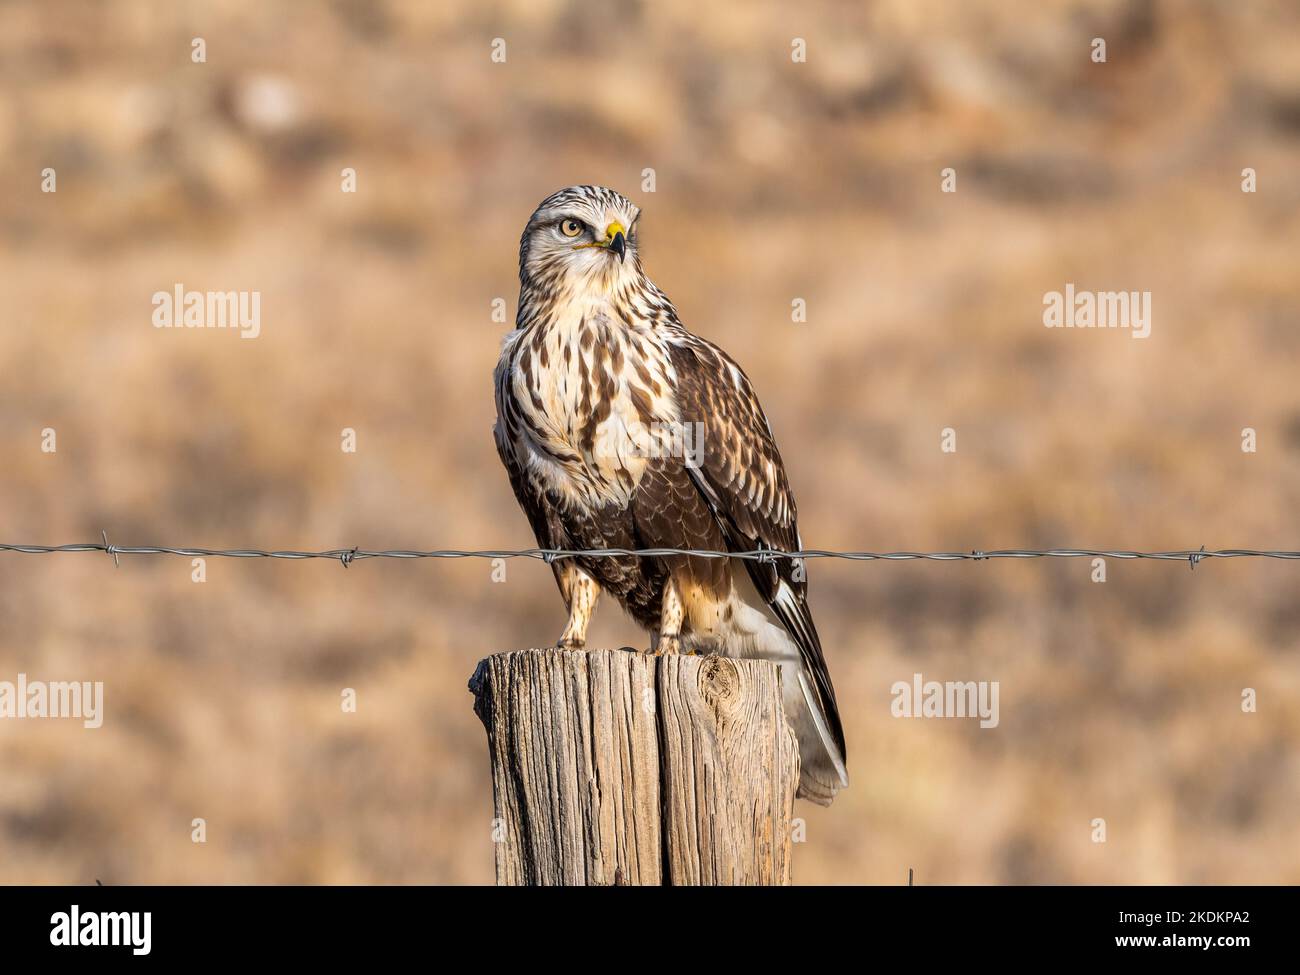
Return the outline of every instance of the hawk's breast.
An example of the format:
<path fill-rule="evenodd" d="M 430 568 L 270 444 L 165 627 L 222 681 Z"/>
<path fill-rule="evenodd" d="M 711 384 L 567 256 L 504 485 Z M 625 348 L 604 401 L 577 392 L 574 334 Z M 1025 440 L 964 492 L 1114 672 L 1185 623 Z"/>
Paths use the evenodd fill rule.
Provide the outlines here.
<path fill-rule="evenodd" d="M 604 300 L 576 301 L 509 335 L 498 368 L 498 392 L 510 401 L 499 404 L 520 461 L 539 486 L 588 509 L 613 504 L 626 507 L 650 459 L 668 455 L 681 440 L 673 388 L 676 378 L 662 337 Z"/>

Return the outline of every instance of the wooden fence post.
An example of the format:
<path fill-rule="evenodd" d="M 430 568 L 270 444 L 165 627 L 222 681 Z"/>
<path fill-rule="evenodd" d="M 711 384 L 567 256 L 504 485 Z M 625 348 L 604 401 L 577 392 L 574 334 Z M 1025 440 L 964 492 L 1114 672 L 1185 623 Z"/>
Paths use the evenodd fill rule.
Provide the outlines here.
<path fill-rule="evenodd" d="M 469 684 L 488 735 L 495 799 L 497 884 L 788 884 L 793 803 L 798 780 L 798 747 L 782 711 L 778 667 L 765 661 L 678 655 L 654 656 L 626 650 L 565 651 L 552 649 L 500 653 L 482 660 Z"/>

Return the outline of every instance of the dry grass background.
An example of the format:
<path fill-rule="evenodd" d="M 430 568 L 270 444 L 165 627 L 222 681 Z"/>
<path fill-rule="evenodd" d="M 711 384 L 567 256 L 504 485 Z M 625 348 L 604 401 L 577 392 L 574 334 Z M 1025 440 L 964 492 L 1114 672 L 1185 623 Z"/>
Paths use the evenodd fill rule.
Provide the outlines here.
<path fill-rule="evenodd" d="M 8 542 L 91 540 L 232 547 L 523 547 L 533 543 L 492 451 L 490 375 L 503 329 L 489 320 L 492 297 L 515 298 L 517 234 L 536 201 L 563 184 L 603 182 L 641 202 L 647 265 L 693 329 L 729 348 L 753 375 L 785 453 L 810 546 L 884 550 L 1055 546 L 1299 548 L 1300 15 L 1278 3 L 881 0 L 867 4 L 486 2 L 53 2 L 0 3 L 0 538 Z M 185 559 L 0 556 L 0 676 L 104 680 L 107 720 L 93 733 L 72 722 L 0 721 L 0 882 L 210 883 L 489 882 L 492 866 L 486 750 L 464 683 L 481 655 L 555 639 L 564 614 L 545 567 L 516 561 L 497 585 L 486 562 L 357 564 L 212 561 L 198 586 Z M 1102 586 L 1078 563 L 812 564 L 813 599 L 844 712 L 855 784 L 827 811 L 805 806 L 809 837 L 794 861 L 799 882 L 943 882 L 1300 882 L 1300 600 L 1294 563 L 1112 564 Z M 1066 283 L 1154 292 L 1153 336 L 1047 330 L 1040 323 L 1042 294 Z M 1001 681 L 1001 727 L 890 718 L 889 686 L 917 670 L 928 678 Z M 150 294 L 173 286 L 262 291 L 263 335 L 153 329 Z M 602 607 L 593 639 L 609 646 L 642 641 L 613 605 Z M 1091 37 L 1108 39 L 1109 64 L 1088 61 Z M 938 192 L 942 167 L 958 168 L 958 194 Z M 42 167 L 58 169 L 58 194 L 38 192 Z M 357 688 L 360 712 L 340 713 L 340 688 Z M 358 169 L 360 192 L 339 193 L 342 167 Z M 488 62 L 491 37 L 508 40 L 507 64 Z M 1240 452 L 1241 427 L 1259 430 L 1259 453 Z M 1259 193 L 1240 193 L 1242 167 L 1259 170 Z M 939 452 L 942 427 L 958 429 L 958 453 Z M 207 845 L 189 842 L 194 816 L 208 819 Z M 792 297 L 808 300 L 808 323 L 789 322 Z M 1245 686 L 1259 690 L 1259 714 L 1239 710 Z M 39 451 L 41 428 L 58 430 L 58 453 Z M 193 36 L 207 39 L 208 63 L 189 62 Z M 339 451 L 344 426 L 358 430 L 358 454 Z M 794 36 L 808 39 L 808 63 L 790 63 Z M 1109 842 L 1090 842 L 1092 818 L 1108 820 Z M 658 170 L 658 192 L 639 192 L 645 166 Z"/>

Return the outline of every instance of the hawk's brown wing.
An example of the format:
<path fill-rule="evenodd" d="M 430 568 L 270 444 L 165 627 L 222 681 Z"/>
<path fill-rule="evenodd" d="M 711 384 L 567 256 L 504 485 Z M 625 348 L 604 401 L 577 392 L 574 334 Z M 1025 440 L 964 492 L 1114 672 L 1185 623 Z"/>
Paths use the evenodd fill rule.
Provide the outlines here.
<path fill-rule="evenodd" d="M 690 474 L 721 527 L 731 552 L 767 548 L 793 552 L 801 548 L 795 503 L 778 450 L 765 415 L 746 374 L 726 353 L 704 340 L 692 335 L 670 347 L 677 380 L 675 390 L 682 421 L 703 423 L 703 453 L 698 467 L 690 468 Z M 785 627 L 799 649 L 842 757 L 845 753 L 844 736 L 830 677 L 807 601 L 806 574 L 797 572 L 793 560 L 780 558 L 767 562 L 746 560 L 746 566 L 758 592 Z"/>

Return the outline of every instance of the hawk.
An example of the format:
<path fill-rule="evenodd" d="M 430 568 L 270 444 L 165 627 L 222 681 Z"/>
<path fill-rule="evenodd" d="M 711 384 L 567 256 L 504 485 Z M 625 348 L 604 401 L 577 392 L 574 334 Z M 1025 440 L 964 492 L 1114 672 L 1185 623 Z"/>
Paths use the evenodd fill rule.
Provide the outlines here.
<path fill-rule="evenodd" d="M 505 338 L 495 375 L 497 449 L 540 546 L 549 549 L 676 549 L 741 551 L 801 549 L 795 502 L 767 419 L 746 373 L 723 350 L 685 329 L 672 302 L 645 274 L 638 249 L 638 206 L 605 187 L 574 186 L 543 199 L 527 223 L 520 242 L 520 294 L 516 326 Z M 581 649 L 600 592 L 610 593 L 651 636 L 651 648 L 661 653 L 693 652 L 772 660 L 781 667 L 784 710 L 800 744 L 800 796 L 826 805 L 847 782 L 844 738 L 832 684 L 809 607 L 803 566 L 788 558 L 741 560 L 669 555 L 576 557 L 551 563 L 569 615 L 558 646 Z"/>

